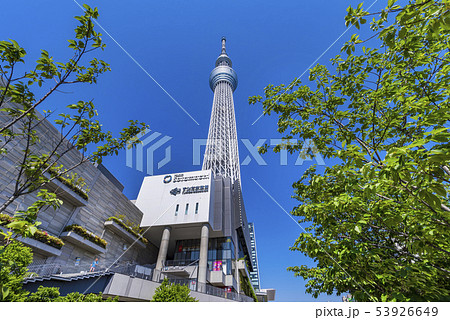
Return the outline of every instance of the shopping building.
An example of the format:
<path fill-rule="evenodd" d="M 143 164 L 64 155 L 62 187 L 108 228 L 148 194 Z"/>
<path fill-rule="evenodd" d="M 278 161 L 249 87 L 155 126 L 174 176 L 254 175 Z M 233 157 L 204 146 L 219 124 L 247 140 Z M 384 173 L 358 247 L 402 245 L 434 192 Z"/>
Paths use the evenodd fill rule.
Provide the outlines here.
<path fill-rule="evenodd" d="M 239 285 L 240 277 L 238 269 L 238 259 L 249 257 L 248 230 L 244 209 L 240 207 L 242 202 L 238 183 L 232 184 L 230 178 L 218 176 L 214 177 L 211 170 L 202 170 L 168 175 L 145 177 L 135 205 L 143 212 L 141 227 L 148 230 L 145 235 L 152 243 L 159 244 L 159 251 L 156 266 L 157 275 L 165 276 L 170 275 L 188 278 L 203 287 L 208 284 L 227 289 L 231 292 L 239 292 Z M 248 258 L 243 265 L 251 267 L 251 262 Z"/>

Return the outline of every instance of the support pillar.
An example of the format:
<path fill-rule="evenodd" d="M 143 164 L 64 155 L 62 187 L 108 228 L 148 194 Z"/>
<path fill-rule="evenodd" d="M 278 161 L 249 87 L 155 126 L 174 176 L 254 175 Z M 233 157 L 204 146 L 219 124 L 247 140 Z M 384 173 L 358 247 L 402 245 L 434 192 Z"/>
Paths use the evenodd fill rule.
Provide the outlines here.
<path fill-rule="evenodd" d="M 207 224 L 203 224 L 201 231 L 200 252 L 198 272 L 198 290 L 201 292 L 205 292 L 206 290 L 207 266 L 208 252 L 208 250 L 209 228 Z"/>
<path fill-rule="evenodd" d="M 234 262 L 236 267 L 235 268 L 235 275 L 234 275 L 236 282 L 237 287 L 235 289 L 237 292 L 239 297 L 241 288 L 240 287 L 241 283 L 240 279 L 240 275 L 238 267 L 237 268 L 238 260 L 236 256 Z M 235 253 L 237 257 L 238 255 L 238 245 L 235 245 Z M 237 240 L 237 237 L 236 238 Z"/>
<path fill-rule="evenodd" d="M 160 246 L 155 269 L 156 272 L 155 272 L 153 277 L 154 281 L 158 281 L 162 268 L 164 265 L 167 257 L 167 253 L 169 245 L 171 227 L 165 227 L 163 231 Z"/>

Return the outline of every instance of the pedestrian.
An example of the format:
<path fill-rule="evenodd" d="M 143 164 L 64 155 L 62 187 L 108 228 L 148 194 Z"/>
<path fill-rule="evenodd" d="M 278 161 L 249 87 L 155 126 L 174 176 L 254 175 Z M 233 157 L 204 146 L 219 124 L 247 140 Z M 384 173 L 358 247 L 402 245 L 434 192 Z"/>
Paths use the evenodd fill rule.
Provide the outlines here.
<path fill-rule="evenodd" d="M 93 261 L 90 269 L 89 272 L 94 272 L 96 267 L 98 264 L 98 258 L 94 258 L 96 259 Z"/>

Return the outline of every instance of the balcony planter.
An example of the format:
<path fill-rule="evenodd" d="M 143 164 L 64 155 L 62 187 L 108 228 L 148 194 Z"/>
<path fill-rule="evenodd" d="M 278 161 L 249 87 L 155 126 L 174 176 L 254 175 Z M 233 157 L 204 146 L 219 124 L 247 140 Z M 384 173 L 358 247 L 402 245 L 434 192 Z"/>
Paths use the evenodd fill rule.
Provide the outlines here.
<path fill-rule="evenodd" d="M 139 247 L 145 248 L 146 246 L 138 237 L 131 233 L 121 225 L 119 225 L 116 221 L 112 220 L 106 220 L 104 224 L 105 228 L 112 231 L 116 234 L 134 245 L 141 246 Z"/>
<path fill-rule="evenodd" d="M 42 255 L 47 257 L 54 256 L 59 256 L 61 253 L 61 249 L 59 249 L 47 244 L 32 238 L 24 238 L 20 236 L 16 239 L 21 242 L 25 245 L 29 247 L 35 252 Z M 8 230 L 7 228 L 0 226 L 1 230 L 6 233 Z"/>
<path fill-rule="evenodd" d="M 54 192 L 57 196 L 63 200 L 65 200 L 73 205 L 78 207 L 87 205 L 87 195 L 83 197 L 80 195 L 82 191 L 76 191 L 71 187 L 66 184 L 62 181 L 58 180 L 58 177 L 49 182 L 45 185 L 50 191 Z M 48 179 L 50 179 L 50 174 L 46 173 L 43 175 Z"/>
<path fill-rule="evenodd" d="M 61 249 L 58 249 L 47 244 L 32 238 L 23 238 L 19 236 L 16 240 L 21 242 L 28 247 L 29 247 L 35 252 L 47 257 L 58 256 L 61 254 Z M 9 230 L 4 227 L 0 227 L 0 229 L 4 232 L 8 231 Z"/>
<path fill-rule="evenodd" d="M 61 234 L 61 238 L 62 238 L 66 241 L 71 243 L 74 245 L 82 248 L 96 254 L 102 254 L 106 252 L 106 249 L 98 245 L 76 233 L 73 231 L 66 231 Z"/>
<path fill-rule="evenodd" d="M 50 256 L 59 256 L 61 253 L 61 249 L 58 249 L 52 246 L 32 238 L 25 238 L 19 237 L 18 240 L 20 241 L 25 245 L 31 248 L 32 248 L 33 252 L 49 257 Z"/>
<path fill-rule="evenodd" d="M 106 253 L 106 248 L 107 242 L 99 237 L 88 231 L 84 228 L 76 224 L 71 224 L 73 225 L 66 226 L 62 235 L 61 234 L 61 238 L 65 239 L 69 242 L 85 249 L 92 252 L 97 253 Z"/>
<path fill-rule="evenodd" d="M 59 256 L 61 253 L 61 247 L 65 244 L 62 240 L 56 237 L 47 234 L 47 232 L 38 229 L 33 236 L 25 238 L 20 236 L 16 239 L 21 242 L 25 245 L 33 249 L 33 252 L 35 252 L 45 256 Z M 0 214 L 0 229 L 4 232 L 8 231 L 5 226 L 14 221 L 14 217 L 12 217 L 6 214 Z"/>

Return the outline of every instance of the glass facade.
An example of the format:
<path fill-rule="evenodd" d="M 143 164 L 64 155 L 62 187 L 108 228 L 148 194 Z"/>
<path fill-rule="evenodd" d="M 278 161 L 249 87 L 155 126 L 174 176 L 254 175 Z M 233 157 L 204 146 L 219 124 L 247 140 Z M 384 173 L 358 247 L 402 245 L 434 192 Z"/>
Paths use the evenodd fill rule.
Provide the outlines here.
<path fill-rule="evenodd" d="M 234 245 L 232 241 L 231 237 L 225 237 L 219 238 L 209 239 L 208 248 L 208 269 L 211 271 L 218 271 L 223 270 L 224 273 L 228 275 L 234 274 L 234 266 L 233 262 L 235 259 L 235 254 Z"/>
<path fill-rule="evenodd" d="M 235 254 L 234 245 L 230 237 L 224 237 L 222 238 L 217 238 L 209 239 L 208 244 L 208 269 L 211 271 L 218 271 L 223 270 L 224 273 L 228 275 L 234 274 L 235 264 L 234 262 L 235 258 Z M 193 239 L 189 240 L 178 240 L 176 243 L 176 248 L 174 258 L 174 263 L 180 265 L 186 265 L 194 262 L 199 259 L 200 249 L 200 239 Z"/>
<path fill-rule="evenodd" d="M 195 261 L 199 259 L 200 247 L 200 239 L 194 239 L 190 240 L 178 240 L 176 243 L 176 248 L 174 258 L 175 262 L 181 265 L 186 265 Z"/>
<path fill-rule="evenodd" d="M 255 229 L 253 223 L 248 223 L 250 239 L 251 243 L 250 242 L 251 259 L 253 267 L 253 271 L 249 274 L 251 281 L 252 285 L 256 291 L 260 291 L 260 285 L 259 274 L 257 256 L 256 240 Z"/>

